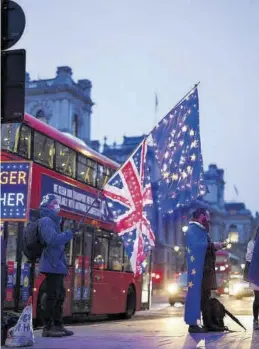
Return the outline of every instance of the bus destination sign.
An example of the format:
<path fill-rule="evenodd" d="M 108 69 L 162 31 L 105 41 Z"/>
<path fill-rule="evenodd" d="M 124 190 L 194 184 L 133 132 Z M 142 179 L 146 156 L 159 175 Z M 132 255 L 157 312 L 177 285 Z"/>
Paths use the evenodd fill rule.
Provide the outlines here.
<path fill-rule="evenodd" d="M 112 222 L 111 221 L 107 207 L 107 204 L 104 198 L 100 198 L 94 202 L 96 195 L 92 193 L 79 188 L 72 185 L 53 178 L 46 175 L 42 174 L 41 179 L 41 197 L 49 193 L 52 193 L 56 195 L 60 204 L 61 208 L 66 211 L 71 212 L 82 215 L 84 215 L 91 205 L 93 204 L 93 206 L 87 215 L 92 218 L 102 220 L 108 223 Z"/>
<path fill-rule="evenodd" d="M 0 182 L 1 186 L 1 221 L 25 221 L 28 219 L 29 207 L 29 203 L 31 184 L 31 163 L 27 161 L 10 161 L 5 162 L 1 162 Z"/>

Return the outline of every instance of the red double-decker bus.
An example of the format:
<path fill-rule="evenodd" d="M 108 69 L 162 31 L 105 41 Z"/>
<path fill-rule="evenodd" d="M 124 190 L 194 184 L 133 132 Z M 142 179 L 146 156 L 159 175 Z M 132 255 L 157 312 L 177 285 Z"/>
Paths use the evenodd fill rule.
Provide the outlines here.
<path fill-rule="evenodd" d="M 37 216 L 41 198 L 48 193 L 54 193 L 58 196 L 60 203 L 63 228 L 72 227 L 83 218 L 83 225 L 70 243 L 66 245 L 65 251 L 69 266 L 69 272 L 65 280 L 66 296 L 64 307 L 64 316 L 99 314 L 120 314 L 126 318 L 131 317 L 136 310 L 149 307 L 150 284 L 150 271 L 141 277 L 135 278 L 131 270 L 129 260 L 121 240 L 115 232 L 113 224 L 110 220 L 103 196 L 99 198 L 94 204 L 88 215 L 84 217 L 86 211 L 96 198 L 100 190 L 117 168 L 118 164 L 96 152 L 79 139 L 61 132 L 31 116 L 26 114 L 22 124 L 5 124 L 1 126 L 2 133 L 1 144 L 1 162 L 17 162 L 27 160 L 32 162 L 32 175 L 30 199 L 30 214 Z M 1 233 L 7 242 L 6 255 L 7 289 L 4 305 L 6 309 L 22 310 L 29 296 L 29 283 L 31 267 L 22 252 L 22 235 L 25 222 L 19 222 L 14 219 L 10 219 L 1 224 Z M 44 276 L 38 273 L 36 263 L 35 274 L 35 280 L 33 288 L 34 303 L 33 314 L 35 320 L 40 316 L 40 311 L 44 298 Z"/>
<path fill-rule="evenodd" d="M 225 250 L 220 250 L 216 252 L 216 273 L 218 290 L 218 294 L 229 293 L 225 291 L 228 290 L 228 284 L 230 277 L 231 274 L 239 274 L 241 271 L 241 265 L 240 258 L 236 256 L 230 252 Z"/>

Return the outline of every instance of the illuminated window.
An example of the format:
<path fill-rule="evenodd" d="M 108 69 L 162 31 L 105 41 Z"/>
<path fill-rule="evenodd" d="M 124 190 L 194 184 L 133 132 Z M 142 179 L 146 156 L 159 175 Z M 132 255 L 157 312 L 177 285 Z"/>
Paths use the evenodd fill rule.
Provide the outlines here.
<path fill-rule="evenodd" d="M 103 187 L 107 182 L 109 178 L 110 178 L 112 174 L 112 170 L 108 168 L 98 164 L 97 175 L 97 187 L 99 188 L 103 188 Z"/>
<path fill-rule="evenodd" d="M 83 182 L 95 187 L 96 185 L 97 170 L 97 166 L 96 162 L 91 160 L 84 156 L 80 155 L 78 156 L 77 171 L 77 179 L 78 179 Z"/>
<path fill-rule="evenodd" d="M 102 269 L 107 269 L 108 259 L 108 245 L 109 247 L 108 239 L 104 237 L 97 237 L 95 238 L 94 247 L 94 268 L 104 270 Z"/>
<path fill-rule="evenodd" d="M 15 146 L 18 143 L 19 131 L 20 124 L 16 123 L 7 123 L 9 124 L 5 124 L 1 125 L 1 149 L 8 150 L 6 151 L 14 152 L 16 151 Z"/>
<path fill-rule="evenodd" d="M 237 229 L 237 226 L 233 224 L 229 227 L 228 239 L 229 237 L 229 242 L 232 243 L 238 243 L 239 241 L 239 233 Z"/>
<path fill-rule="evenodd" d="M 116 271 L 120 271 L 122 270 L 123 262 L 123 245 L 122 240 L 117 237 L 115 237 L 110 241 L 109 258 L 109 269 L 112 270 Z"/>
<path fill-rule="evenodd" d="M 20 133 L 18 149 L 18 154 L 23 157 L 30 159 L 31 157 L 31 129 L 28 127 L 24 125 L 22 125 L 20 129 Z"/>
<path fill-rule="evenodd" d="M 57 171 L 74 178 L 75 176 L 76 153 L 76 152 L 65 146 L 59 143 L 56 143 L 56 169 Z"/>
<path fill-rule="evenodd" d="M 37 132 L 35 132 L 34 135 L 34 158 L 35 162 L 37 162 L 48 167 L 53 168 L 54 160 L 54 141 L 44 135 Z"/>

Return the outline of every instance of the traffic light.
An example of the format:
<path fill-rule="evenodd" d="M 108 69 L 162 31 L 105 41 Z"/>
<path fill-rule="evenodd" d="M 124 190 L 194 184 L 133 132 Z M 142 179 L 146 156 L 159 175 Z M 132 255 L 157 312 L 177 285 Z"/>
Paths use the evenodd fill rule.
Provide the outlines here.
<path fill-rule="evenodd" d="M 25 15 L 21 7 L 13 1 L 9 0 L 2 0 L 1 15 L 1 93 L 1 123 L 10 123 L 23 121 L 24 116 L 25 98 L 25 86 L 26 64 L 26 52 L 24 49 L 16 50 L 7 50 L 18 42 L 24 32 L 25 26 Z"/>

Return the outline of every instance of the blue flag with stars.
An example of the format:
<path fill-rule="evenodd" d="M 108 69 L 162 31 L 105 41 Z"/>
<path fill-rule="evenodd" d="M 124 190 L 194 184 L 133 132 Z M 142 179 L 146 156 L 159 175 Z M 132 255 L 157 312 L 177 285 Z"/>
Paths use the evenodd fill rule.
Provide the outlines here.
<path fill-rule="evenodd" d="M 188 205 L 193 201 L 206 194 L 206 188 L 204 184 L 203 160 L 201 152 L 200 132 L 199 127 L 199 111 L 198 92 L 197 87 L 192 90 L 190 94 L 177 105 L 161 120 L 148 137 L 148 143 L 155 155 L 156 162 L 155 166 L 159 169 L 160 175 L 158 181 L 157 205 L 165 212 L 173 213 L 177 208 Z"/>
<path fill-rule="evenodd" d="M 201 228 L 200 226 L 195 223 L 190 223 L 186 234 L 187 264 L 187 287 L 188 287 L 185 305 L 185 322 L 189 325 L 197 325 L 200 320 L 201 304 L 201 293 L 203 273 L 205 257 L 208 244 L 208 236 L 206 230 Z"/>

